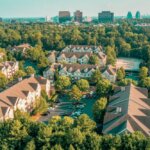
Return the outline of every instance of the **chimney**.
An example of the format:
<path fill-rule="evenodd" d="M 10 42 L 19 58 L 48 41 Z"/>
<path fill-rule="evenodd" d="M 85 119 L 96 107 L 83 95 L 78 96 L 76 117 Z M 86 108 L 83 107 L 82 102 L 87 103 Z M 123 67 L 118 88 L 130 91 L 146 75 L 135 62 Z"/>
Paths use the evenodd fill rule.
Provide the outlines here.
<path fill-rule="evenodd" d="M 32 74 L 29 76 L 33 77 L 36 75 Z"/>
<path fill-rule="evenodd" d="M 125 87 L 121 87 L 121 90 L 122 92 L 125 91 Z"/>
<path fill-rule="evenodd" d="M 19 82 L 22 81 L 22 77 L 19 77 L 18 80 Z"/>

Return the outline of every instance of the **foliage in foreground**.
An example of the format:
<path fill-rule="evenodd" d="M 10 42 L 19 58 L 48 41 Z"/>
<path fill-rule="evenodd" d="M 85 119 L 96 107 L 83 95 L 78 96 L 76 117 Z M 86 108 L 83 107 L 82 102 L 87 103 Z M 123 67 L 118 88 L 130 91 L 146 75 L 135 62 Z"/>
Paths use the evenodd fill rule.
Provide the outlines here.
<path fill-rule="evenodd" d="M 145 136 L 138 132 L 132 134 L 126 133 L 122 135 L 113 136 L 111 135 L 98 135 L 95 131 L 96 127 L 96 123 L 90 119 L 87 115 L 82 115 L 74 120 L 73 118 L 67 117 L 62 118 L 58 116 L 52 118 L 47 125 L 43 123 L 33 122 L 23 118 L 19 120 L 16 119 L 11 121 L 7 121 L 3 123 L 0 123 L 0 149 L 3 150 L 11 149 L 12 150 L 69 150 L 74 150 L 72 149 L 78 150 L 82 149 L 83 150 L 117 150 L 123 150 L 121 149 L 128 150 L 143 150 L 149 147 L 149 139 L 145 137 Z"/>

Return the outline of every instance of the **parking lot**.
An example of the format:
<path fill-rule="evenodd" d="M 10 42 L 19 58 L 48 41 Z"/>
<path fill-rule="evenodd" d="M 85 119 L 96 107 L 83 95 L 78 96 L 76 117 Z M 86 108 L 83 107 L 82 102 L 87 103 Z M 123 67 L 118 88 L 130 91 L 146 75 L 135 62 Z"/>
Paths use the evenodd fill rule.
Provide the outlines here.
<path fill-rule="evenodd" d="M 79 102 L 76 102 L 70 101 L 65 98 L 61 98 L 60 101 L 61 102 L 57 104 L 53 107 L 50 107 L 47 112 L 47 113 L 42 115 L 39 120 L 40 121 L 48 121 L 51 117 L 56 116 L 69 116 L 73 118 L 76 118 L 82 114 L 86 114 L 92 119 L 93 119 L 93 115 L 92 110 L 93 104 L 95 103 L 96 99 L 83 99 Z"/>

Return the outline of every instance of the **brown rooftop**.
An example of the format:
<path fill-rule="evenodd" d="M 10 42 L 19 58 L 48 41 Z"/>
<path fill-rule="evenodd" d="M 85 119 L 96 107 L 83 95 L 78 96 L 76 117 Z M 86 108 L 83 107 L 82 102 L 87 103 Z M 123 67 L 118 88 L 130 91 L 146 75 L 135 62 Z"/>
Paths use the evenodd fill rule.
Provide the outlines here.
<path fill-rule="evenodd" d="M 65 69 L 69 71 L 70 70 L 72 72 L 74 72 L 78 70 L 83 71 L 86 69 L 89 71 L 89 70 L 94 69 L 98 69 L 102 70 L 103 68 L 102 67 L 98 67 L 97 65 L 81 64 L 54 64 L 56 65 L 52 65 L 51 68 L 55 70 L 57 69 L 62 70 L 60 69 Z"/>
<path fill-rule="evenodd" d="M 115 75 L 117 71 L 116 67 L 115 67 L 111 65 L 110 64 L 107 68 L 107 72 L 111 75 Z"/>
<path fill-rule="evenodd" d="M 89 58 L 92 54 L 91 52 L 62 52 L 61 51 L 60 56 L 63 55 L 65 55 L 65 57 L 70 58 L 74 56 L 76 56 L 78 58 L 84 57 L 86 54 Z"/>
<path fill-rule="evenodd" d="M 148 99 L 148 90 L 144 88 L 137 87 L 131 84 L 131 85 L 125 87 L 121 90 L 112 96 L 110 98 L 109 102 L 104 119 L 103 132 L 104 134 L 108 133 L 113 134 L 119 134 L 125 131 L 132 132 L 136 131 L 136 129 L 137 129 L 147 136 L 150 135 L 150 122 L 146 122 L 147 119 L 150 119 L 149 113 L 150 115 L 150 99 Z"/>

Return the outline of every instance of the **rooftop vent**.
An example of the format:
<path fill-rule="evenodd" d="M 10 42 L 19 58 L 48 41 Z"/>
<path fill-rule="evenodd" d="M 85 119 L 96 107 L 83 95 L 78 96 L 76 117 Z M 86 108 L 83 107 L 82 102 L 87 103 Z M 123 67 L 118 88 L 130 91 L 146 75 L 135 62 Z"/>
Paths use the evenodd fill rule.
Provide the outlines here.
<path fill-rule="evenodd" d="M 122 112 L 122 108 L 121 107 L 117 107 L 116 110 L 116 112 L 117 114 Z"/>
<path fill-rule="evenodd" d="M 19 77 L 18 80 L 19 82 L 22 81 L 22 77 Z"/>
<path fill-rule="evenodd" d="M 125 91 L 125 87 L 121 87 L 121 91 Z"/>

